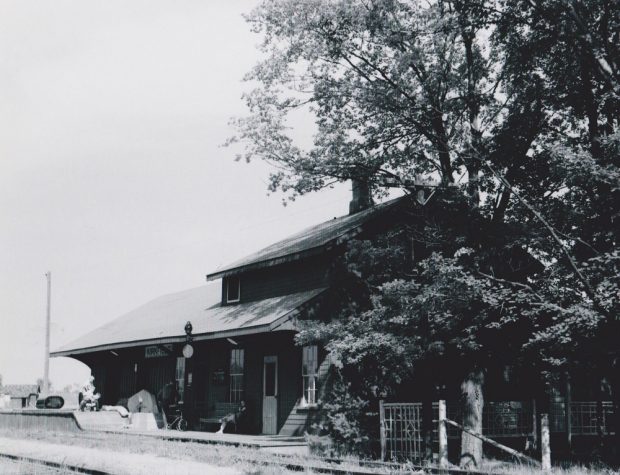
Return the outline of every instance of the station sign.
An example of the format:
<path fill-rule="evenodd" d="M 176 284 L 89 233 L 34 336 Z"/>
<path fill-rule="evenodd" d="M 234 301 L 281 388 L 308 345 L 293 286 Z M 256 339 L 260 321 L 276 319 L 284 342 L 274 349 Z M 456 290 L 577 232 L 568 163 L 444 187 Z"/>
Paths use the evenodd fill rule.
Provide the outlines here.
<path fill-rule="evenodd" d="M 172 344 L 166 344 L 164 345 L 157 345 L 149 346 L 145 347 L 145 351 L 144 358 L 149 358 L 168 357 L 171 353 L 173 348 Z"/>

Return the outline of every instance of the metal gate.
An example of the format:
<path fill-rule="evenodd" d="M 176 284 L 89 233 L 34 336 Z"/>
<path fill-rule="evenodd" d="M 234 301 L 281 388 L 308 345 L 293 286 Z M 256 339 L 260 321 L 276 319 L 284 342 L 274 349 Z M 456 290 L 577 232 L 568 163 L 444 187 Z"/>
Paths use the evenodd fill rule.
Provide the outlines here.
<path fill-rule="evenodd" d="M 422 453 L 421 408 L 421 403 L 385 403 L 380 400 L 380 418 L 382 457 L 383 460 L 420 460 Z"/>

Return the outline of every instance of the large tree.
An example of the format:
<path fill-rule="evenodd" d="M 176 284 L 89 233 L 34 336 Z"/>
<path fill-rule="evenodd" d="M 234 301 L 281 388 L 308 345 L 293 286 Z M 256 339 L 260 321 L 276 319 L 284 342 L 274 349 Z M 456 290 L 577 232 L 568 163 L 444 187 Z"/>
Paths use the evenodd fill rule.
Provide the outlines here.
<path fill-rule="evenodd" d="M 404 285 L 371 287 L 379 298 L 367 318 L 386 305 L 379 303 L 396 289 L 420 292 L 420 278 L 427 290 L 450 283 L 468 303 L 452 308 L 449 300 L 428 316 L 434 325 L 449 315 L 455 326 L 431 338 L 458 342 L 490 325 L 502 327 L 520 319 L 528 331 L 520 341 L 525 352 L 543 353 L 541 362 L 558 367 L 578 363 L 585 349 L 605 362 L 616 349 L 613 342 L 594 344 L 615 321 L 618 305 L 618 173 L 619 11 L 609 0 L 582 2 L 567 0 L 482 1 L 310 0 L 305 2 L 266 0 L 247 17 L 255 30 L 262 33 L 264 58 L 248 76 L 257 86 L 245 96 L 250 115 L 235 121 L 238 134 L 231 140 L 244 142 L 243 159 L 263 158 L 277 167 L 269 186 L 294 196 L 350 179 L 366 183 L 379 195 L 386 184 L 400 184 L 408 193 L 415 190 L 410 183 L 425 177 L 442 182 L 433 199 L 456 206 L 469 224 L 454 230 L 444 218 L 442 227 L 425 226 L 424 232 L 443 237 L 432 250 L 440 255 L 444 272 L 406 276 Z M 484 366 L 473 350 L 462 375 L 465 406 L 471 412 L 466 424 L 479 431 Z M 507 251 L 524 250 L 544 265 L 546 270 L 516 277 L 497 271 Z M 316 118 L 313 144 L 305 149 L 296 144 L 289 126 L 289 114 L 298 109 L 309 111 Z M 481 443 L 464 436 L 463 451 L 474 455 L 463 463 L 479 464 Z M 409 301 L 406 308 L 387 298 L 402 313 L 419 319 L 425 312 Z M 425 358 L 413 350 L 404 354 L 403 368 Z M 450 262 L 461 247 L 469 258 Z M 472 287 L 459 286 L 462 278 Z M 444 206 L 446 217 L 454 212 Z"/>

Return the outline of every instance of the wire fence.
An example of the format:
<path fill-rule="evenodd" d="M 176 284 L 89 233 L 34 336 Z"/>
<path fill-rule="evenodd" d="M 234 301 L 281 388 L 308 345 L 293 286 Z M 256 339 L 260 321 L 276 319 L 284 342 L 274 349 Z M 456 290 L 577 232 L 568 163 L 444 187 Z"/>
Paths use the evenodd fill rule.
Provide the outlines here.
<path fill-rule="evenodd" d="M 607 435 L 615 433 L 610 426 L 613 419 L 613 405 L 611 401 L 602 401 L 600 409 L 600 418 L 598 404 L 596 401 L 576 401 L 570 403 L 570 430 L 573 435 L 596 435 L 600 434 Z M 569 421 L 566 414 L 566 404 L 563 402 L 555 402 L 551 404 L 550 413 L 550 428 L 551 432 L 559 433 L 567 431 L 567 424 Z"/>
<path fill-rule="evenodd" d="M 422 403 L 384 403 L 380 404 L 380 420 L 382 455 L 385 460 L 421 460 L 423 446 L 422 421 Z M 566 415 L 566 404 L 562 402 L 552 402 L 549 415 L 551 432 L 556 433 L 567 432 L 567 425 L 573 435 L 594 436 L 599 434 L 608 435 L 614 433 L 610 425 L 613 418 L 613 406 L 611 401 L 603 401 L 599 408 L 597 401 L 574 401 L 569 404 L 570 412 Z M 484 404 L 482 423 L 482 433 L 491 438 L 536 437 L 536 407 L 532 401 L 491 401 Z M 456 421 L 462 421 L 459 404 L 447 403 L 447 418 Z M 460 430 L 449 425 L 447 433 L 448 438 L 460 438 Z M 433 419 L 438 421 L 438 404 L 433 402 Z M 437 442 L 437 431 L 434 423 L 433 439 Z"/>

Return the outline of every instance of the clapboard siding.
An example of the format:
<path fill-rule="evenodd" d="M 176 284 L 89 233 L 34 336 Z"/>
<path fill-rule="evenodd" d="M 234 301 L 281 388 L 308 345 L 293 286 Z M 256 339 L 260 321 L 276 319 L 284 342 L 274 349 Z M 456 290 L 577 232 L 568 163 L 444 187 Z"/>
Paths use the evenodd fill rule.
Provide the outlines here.
<path fill-rule="evenodd" d="M 301 396 L 301 349 L 294 344 L 294 336 L 292 332 L 279 332 L 272 334 L 244 339 L 237 339 L 239 345 L 245 348 L 245 399 L 248 409 L 248 432 L 255 433 L 262 433 L 263 379 L 263 364 L 265 356 L 278 356 L 278 411 L 277 428 L 279 432 Z"/>
<path fill-rule="evenodd" d="M 288 340 L 282 341 L 279 357 L 279 382 L 278 417 L 278 431 L 283 427 L 293 409 L 298 402 L 300 398 L 302 390 L 301 363 L 302 358 L 301 353 L 301 347 L 295 346 L 292 334 Z"/>
<path fill-rule="evenodd" d="M 268 349 L 266 341 L 264 345 L 258 340 L 254 338 L 244 341 L 245 355 L 245 363 L 246 361 L 244 384 L 245 382 L 245 400 L 247 405 L 248 421 L 247 431 L 258 435 L 262 429 L 262 408 L 263 386 L 263 360 L 265 352 Z"/>
<path fill-rule="evenodd" d="M 299 348 L 299 354 L 298 358 L 299 364 L 299 386 L 297 390 L 297 399 L 286 418 L 279 433 L 280 435 L 293 436 L 303 435 L 306 432 L 312 432 L 312 425 L 320 417 L 320 413 L 316 408 L 300 407 L 299 403 L 302 395 L 303 387 L 301 380 L 301 348 Z M 320 362 L 317 373 L 317 386 L 319 401 L 323 394 L 328 376 L 329 377 L 331 362 L 325 350 L 321 348 L 319 352 L 319 358 Z"/>
<path fill-rule="evenodd" d="M 208 387 L 208 394 L 207 401 L 209 410 L 214 410 L 216 402 L 225 402 L 229 401 L 229 361 L 231 344 L 223 342 L 215 342 L 209 346 L 207 356 L 209 370 L 207 383 Z M 223 379 L 214 379 L 223 372 Z"/>
<path fill-rule="evenodd" d="M 144 359 L 141 365 L 139 365 L 139 376 L 140 384 L 138 390 L 144 389 L 155 395 L 157 395 L 164 386 L 175 379 L 175 359 L 168 357 Z"/>

